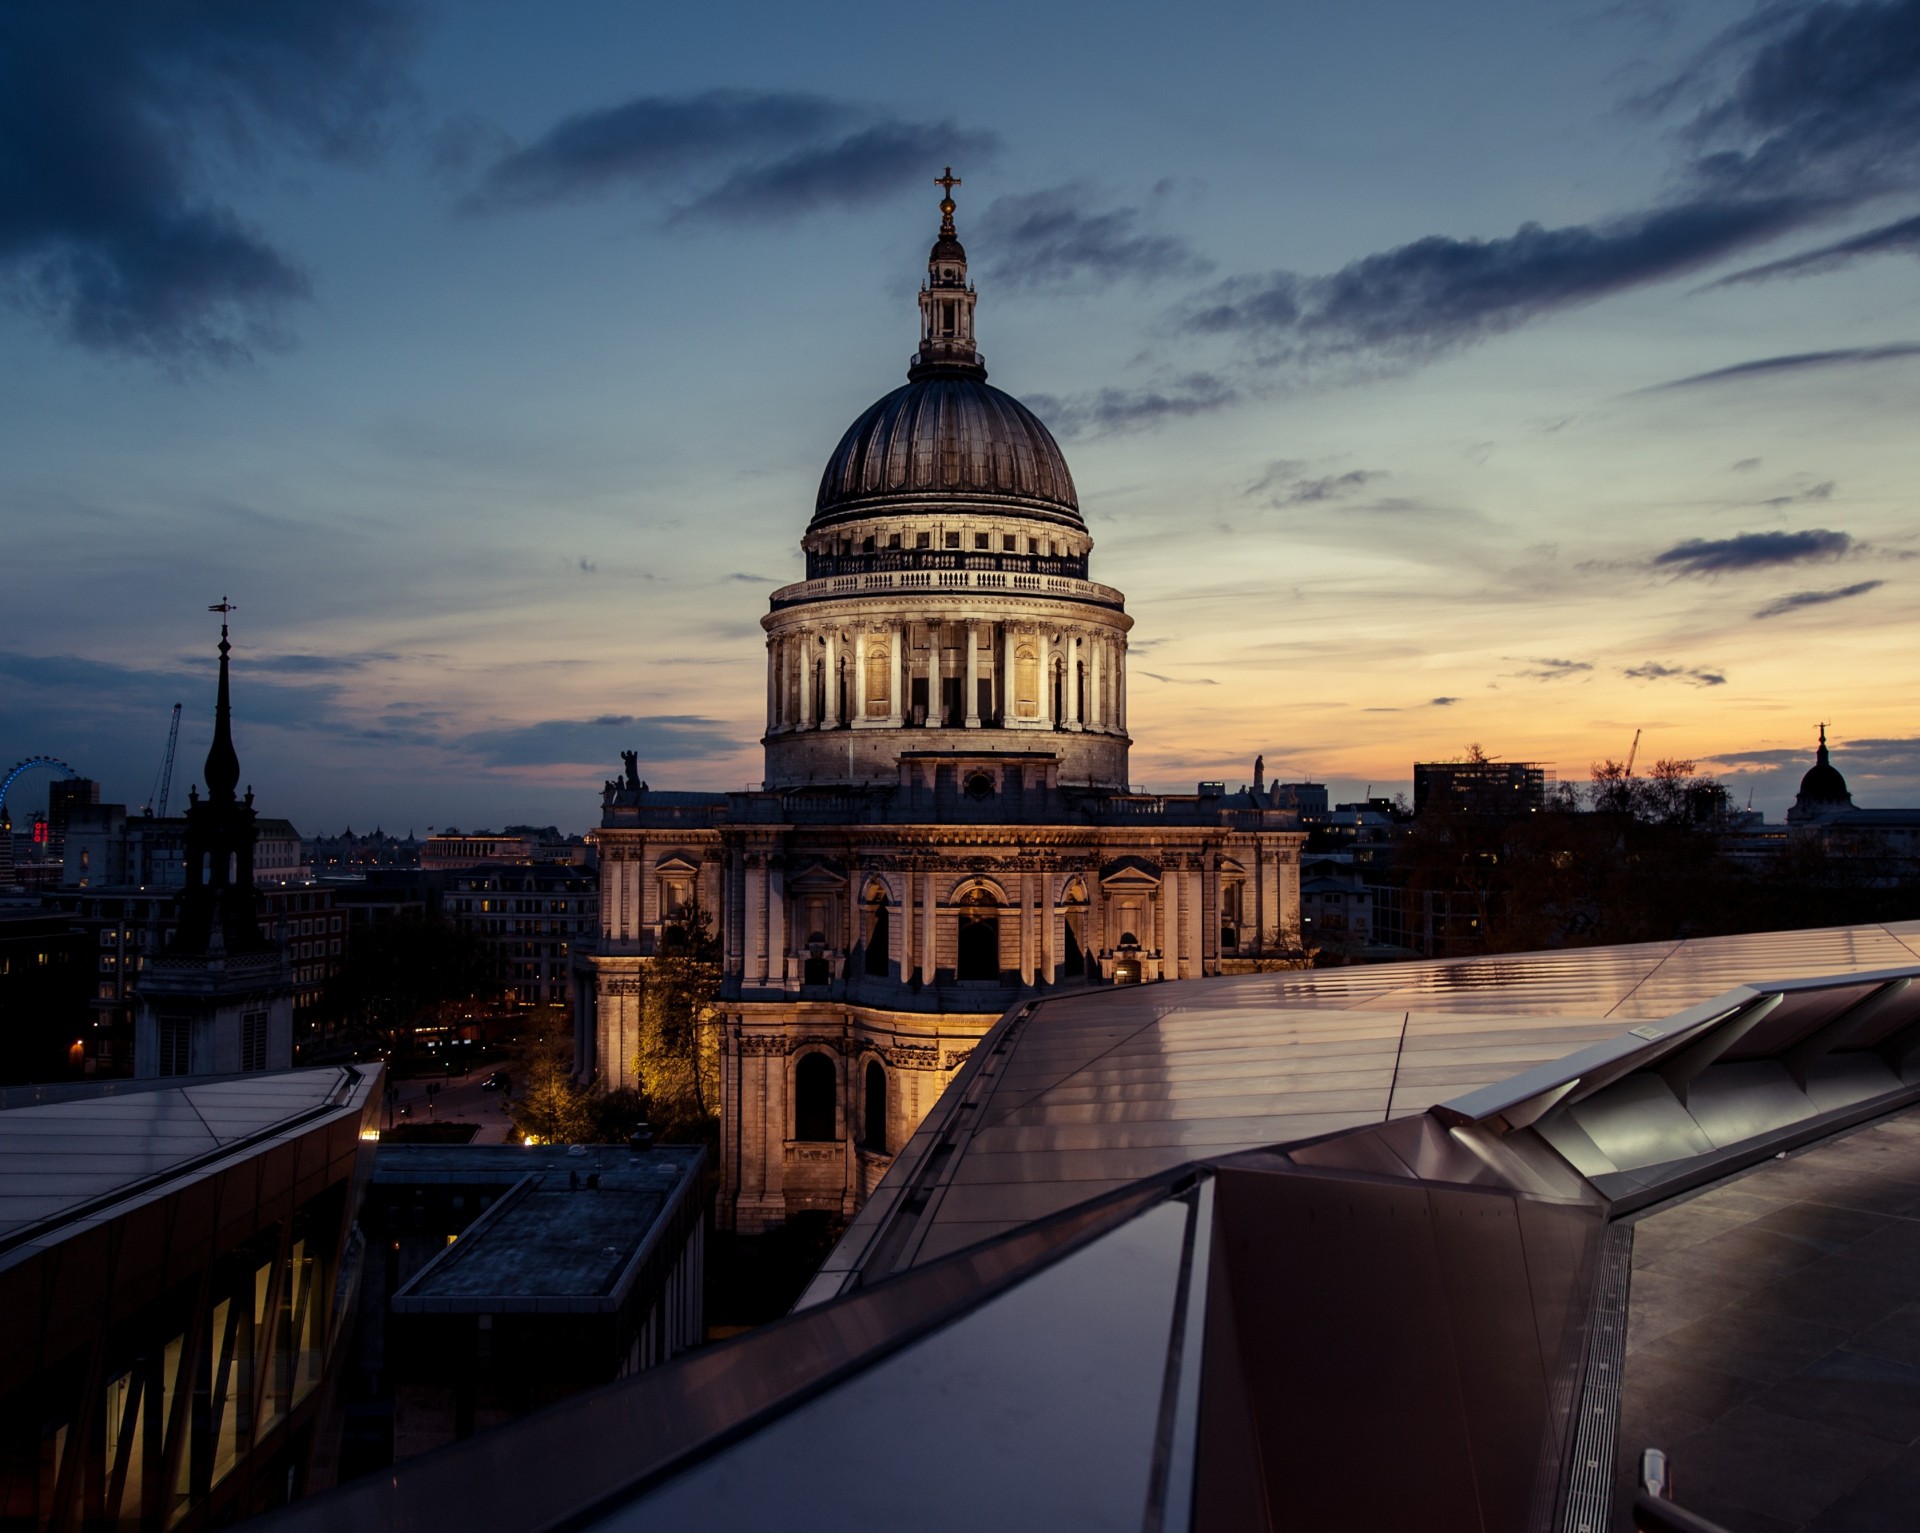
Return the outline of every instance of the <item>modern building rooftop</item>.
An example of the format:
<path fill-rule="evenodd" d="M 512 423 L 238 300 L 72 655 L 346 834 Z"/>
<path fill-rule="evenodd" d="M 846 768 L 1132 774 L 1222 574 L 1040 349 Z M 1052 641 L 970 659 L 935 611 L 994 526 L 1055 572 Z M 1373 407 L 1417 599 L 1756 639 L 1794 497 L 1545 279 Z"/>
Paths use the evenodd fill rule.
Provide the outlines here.
<path fill-rule="evenodd" d="M 102 1217 L 126 1199 L 157 1197 L 236 1154 L 278 1137 L 300 1135 L 325 1118 L 357 1119 L 378 1068 L 338 1067 L 230 1076 L 69 1083 L 0 1089 L 0 1259 L 22 1243 L 62 1239 L 64 1226 Z"/>
<path fill-rule="evenodd" d="M 1634 1287 L 1633 1220 L 1920 1102 L 1920 923 L 1336 971 L 1274 974 L 1122 989 L 1023 1004 L 986 1034 L 790 1318 L 504 1430 L 285 1515 L 301 1528 L 410 1529 L 456 1513 L 473 1530 L 826 1527 L 1203 1529 L 1378 1528 L 1581 1530 L 1611 1525 L 1615 1463 L 1644 1445 L 1670 1448 L 1684 1505 L 1688 1438 L 1657 1444 L 1618 1436 Z"/>
<path fill-rule="evenodd" d="M 664 1146 L 642 1151 L 614 1147 L 576 1154 L 564 1147 L 397 1146 L 382 1148 L 376 1163 L 375 1185 L 485 1182 L 504 1175 L 513 1184 L 470 1227 L 394 1295 L 391 1308 L 399 1314 L 536 1312 L 611 1309 L 621 1302 L 657 1238 L 682 1205 L 694 1199 L 705 1152 L 698 1146 Z"/>

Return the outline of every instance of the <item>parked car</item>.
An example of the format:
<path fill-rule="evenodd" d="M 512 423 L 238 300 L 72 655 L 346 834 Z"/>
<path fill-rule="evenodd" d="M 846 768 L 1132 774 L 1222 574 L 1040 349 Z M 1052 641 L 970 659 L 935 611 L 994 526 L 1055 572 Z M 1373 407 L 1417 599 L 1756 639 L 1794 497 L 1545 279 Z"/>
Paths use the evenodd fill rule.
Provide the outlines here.
<path fill-rule="evenodd" d="M 510 1077 L 506 1072 L 496 1070 L 483 1079 L 481 1086 L 484 1091 L 493 1091 L 510 1092 Z"/>

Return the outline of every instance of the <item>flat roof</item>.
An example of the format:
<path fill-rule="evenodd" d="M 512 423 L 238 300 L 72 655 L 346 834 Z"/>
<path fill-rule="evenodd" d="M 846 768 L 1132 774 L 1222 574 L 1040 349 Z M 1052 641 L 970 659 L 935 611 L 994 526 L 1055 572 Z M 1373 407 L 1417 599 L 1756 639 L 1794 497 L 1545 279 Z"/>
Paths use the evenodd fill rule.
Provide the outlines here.
<path fill-rule="evenodd" d="M 665 1146 L 644 1151 L 596 1147 L 576 1156 L 568 1147 L 408 1146 L 383 1148 L 376 1160 L 375 1185 L 468 1184 L 520 1173 L 506 1193 L 395 1295 L 392 1307 L 402 1314 L 533 1311 L 593 1311 L 613 1307 L 623 1298 L 645 1256 L 662 1237 L 674 1214 L 689 1200 L 706 1155 L 699 1146 Z"/>

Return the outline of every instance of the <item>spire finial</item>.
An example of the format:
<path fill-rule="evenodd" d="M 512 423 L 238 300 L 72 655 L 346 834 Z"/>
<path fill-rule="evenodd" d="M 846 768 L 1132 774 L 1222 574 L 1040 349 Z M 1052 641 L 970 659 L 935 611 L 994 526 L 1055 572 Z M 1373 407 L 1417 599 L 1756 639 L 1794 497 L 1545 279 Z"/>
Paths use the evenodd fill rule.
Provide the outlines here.
<path fill-rule="evenodd" d="M 943 188 L 943 197 L 939 207 L 943 218 L 940 232 L 943 237 L 954 237 L 956 232 L 953 220 L 956 205 L 951 195 L 952 188 L 963 183 L 961 179 L 953 176 L 950 164 L 945 169 L 943 176 L 934 179 L 934 184 Z"/>
<path fill-rule="evenodd" d="M 214 736 L 205 763 L 204 774 L 210 800 L 232 801 L 241 772 L 231 737 L 231 714 L 229 684 L 229 663 L 230 647 L 226 616 L 238 608 L 223 596 L 222 602 L 210 606 L 208 610 L 222 614 L 221 640 L 218 647 L 219 669 Z"/>
<path fill-rule="evenodd" d="M 1829 753 L 1826 736 L 1826 722 L 1821 722 L 1818 727 L 1819 731 L 1819 743 L 1817 753 L 1817 761 L 1821 764 L 1826 764 L 1829 759 Z"/>

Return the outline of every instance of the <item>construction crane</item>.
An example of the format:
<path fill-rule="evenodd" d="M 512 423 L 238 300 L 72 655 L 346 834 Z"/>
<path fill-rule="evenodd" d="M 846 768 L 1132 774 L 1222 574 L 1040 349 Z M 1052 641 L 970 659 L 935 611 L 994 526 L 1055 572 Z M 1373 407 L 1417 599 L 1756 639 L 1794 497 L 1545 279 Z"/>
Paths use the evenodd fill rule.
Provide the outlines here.
<path fill-rule="evenodd" d="M 146 812 L 151 817 L 166 817 L 169 805 L 171 781 L 183 705 L 177 702 L 173 706 L 167 744 L 163 764 L 157 782 L 157 792 L 150 798 Z"/>
<path fill-rule="evenodd" d="M 1643 730 L 1637 728 L 1625 765 L 1623 776 L 1631 777 L 1634 763 Z"/>

